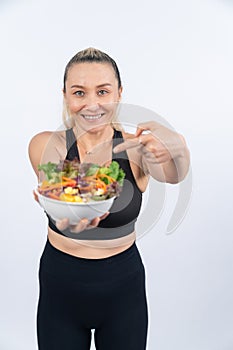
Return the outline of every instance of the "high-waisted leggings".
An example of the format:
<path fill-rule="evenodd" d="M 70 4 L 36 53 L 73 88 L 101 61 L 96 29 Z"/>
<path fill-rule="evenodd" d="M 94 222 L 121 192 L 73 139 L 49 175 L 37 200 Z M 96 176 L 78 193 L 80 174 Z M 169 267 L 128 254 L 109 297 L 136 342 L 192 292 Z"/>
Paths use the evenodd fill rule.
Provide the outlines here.
<path fill-rule="evenodd" d="M 59 250 L 53 246 L 47 240 L 40 262 L 39 274 L 40 290 L 37 319 L 38 350 L 90 350 L 92 331 L 93 328 L 95 346 L 97 350 L 145 350 L 146 346 L 148 322 L 148 313 L 145 286 L 145 270 L 136 243 L 124 251 L 110 257 L 98 259 L 92 259 L 75 257 Z"/>

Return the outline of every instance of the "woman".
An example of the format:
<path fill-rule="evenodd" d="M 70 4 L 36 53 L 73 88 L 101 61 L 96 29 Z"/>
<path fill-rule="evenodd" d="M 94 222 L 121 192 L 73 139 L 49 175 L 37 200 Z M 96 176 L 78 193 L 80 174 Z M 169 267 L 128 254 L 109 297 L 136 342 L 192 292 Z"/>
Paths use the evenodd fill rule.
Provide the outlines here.
<path fill-rule="evenodd" d="M 33 137 L 29 145 L 29 154 L 31 162 L 39 181 L 42 177 L 38 170 L 38 165 L 48 161 L 58 162 L 62 160 L 78 157 L 81 162 L 97 162 L 101 165 L 110 163 L 114 157 L 126 173 L 124 188 L 110 212 L 89 222 L 85 217 L 76 226 L 70 226 L 66 218 L 56 223 L 49 216 L 48 239 L 40 261 L 40 293 L 37 318 L 38 342 L 40 350 L 60 350 L 90 349 L 91 329 L 96 329 L 94 334 L 96 350 L 141 350 L 146 349 L 148 314 L 145 287 L 145 273 L 143 264 L 135 242 L 136 238 L 134 227 L 141 206 L 142 194 L 147 187 L 149 176 L 163 182 L 176 183 L 184 179 L 189 167 L 189 152 L 182 136 L 155 122 L 147 122 L 139 124 L 135 136 L 117 129 L 115 120 L 117 107 L 122 95 L 122 85 L 118 68 L 114 60 L 105 53 L 93 48 L 88 48 L 76 54 L 68 63 L 65 70 L 63 91 L 65 112 L 64 122 L 68 124 L 67 131 L 43 132 Z"/>

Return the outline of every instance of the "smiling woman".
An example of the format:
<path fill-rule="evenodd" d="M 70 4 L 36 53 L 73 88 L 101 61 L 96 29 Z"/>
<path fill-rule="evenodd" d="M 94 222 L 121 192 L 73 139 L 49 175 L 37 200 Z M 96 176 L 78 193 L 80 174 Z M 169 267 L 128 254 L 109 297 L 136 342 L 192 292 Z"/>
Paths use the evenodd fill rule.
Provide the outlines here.
<path fill-rule="evenodd" d="M 142 195 L 147 186 L 150 175 L 160 181 L 175 183 L 181 180 L 186 175 L 189 165 L 189 153 L 183 137 L 155 122 L 146 122 L 139 124 L 135 134 L 129 134 L 115 126 L 118 105 L 121 98 L 122 90 L 120 75 L 115 61 L 106 54 L 97 49 L 89 48 L 78 53 L 70 60 L 65 69 L 63 90 L 64 106 L 64 122 L 68 129 L 56 132 L 43 132 L 33 137 L 29 146 L 30 160 L 40 183 L 42 179 L 38 166 L 49 161 L 56 163 L 77 159 L 80 163 L 95 163 L 106 168 L 114 159 L 125 173 L 123 188 L 119 196 L 115 199 L 110 211 L 89 221 L 84 217 L 76 225 L 71 225 L 66 217 L 56 222 L 48 215 L 48 239 L 40 263 L 40 295 L 38 307 L 38 342 L 40 350 L 73 350 L 77 349 L 90 350 L 91 329 L 95 329 L 95 342 L 97 350 L 146 350 L 148 315 L 145 282 L 145 269 L 136 242 L 135 224 L 141 209 Z"/>

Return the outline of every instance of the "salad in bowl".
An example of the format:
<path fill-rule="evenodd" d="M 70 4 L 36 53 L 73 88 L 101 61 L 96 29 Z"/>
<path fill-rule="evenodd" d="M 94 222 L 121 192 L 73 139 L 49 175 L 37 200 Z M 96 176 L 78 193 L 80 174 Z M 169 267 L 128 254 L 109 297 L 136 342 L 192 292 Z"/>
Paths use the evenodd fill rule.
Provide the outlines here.
<path fill-rule="evenodd" d="M 47 213 L 55 220 L 59 220 L 64 218 L 68 218 L 71 224 L 75 224 L 84 217 L 90 220 L 107 212 L 111 207 L 115 198 L 119 196 L 123 186 L 125 175 L 124 171 L 120 167 L 118 161 L 112 161 L 109 166 L 102 166 L 92 163 L 80 163 L 78 159 L 61 161 L 58 164 L 50 162 L 38 165 L 38 170 L 43 172 L 45 179 L 40 183 L 35 191 L 38 197 L 39 203 Z"/>

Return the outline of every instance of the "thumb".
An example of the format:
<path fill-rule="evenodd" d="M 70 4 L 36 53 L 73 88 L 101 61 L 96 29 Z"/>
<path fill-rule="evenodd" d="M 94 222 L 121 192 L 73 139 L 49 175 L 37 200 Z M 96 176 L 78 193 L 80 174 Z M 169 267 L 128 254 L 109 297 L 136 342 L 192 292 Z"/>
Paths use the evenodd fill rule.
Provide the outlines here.
<path fill-rule="evenodd" d="M 137 125 L 137 131 L 136 129 L 135 135 L 136 137 L 140 136 L 143 132 L 144 131 L 145 133 L 149 133 L 161 127 L 161 126 L 162 125 L 155 121 L 150 121 L 146 122 L 140 123 Z"/>
<path fill-rule="evenodd" d="M 142 128 L 138 126 L 134 135 L 136 136 L 134 137 L 138 137 L 143 133 L 143 129 Z"/>
<path fill-rule="evenodd" d="M 33 194 L 34 198 L 38 203 L 39 201 L 38 196 L 36 192 L 34 191 L 36 190 L 33 190 Z"/>

